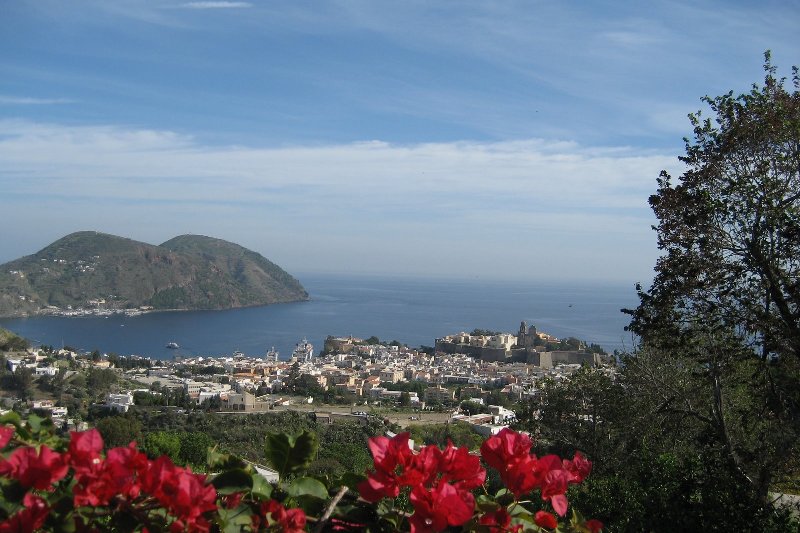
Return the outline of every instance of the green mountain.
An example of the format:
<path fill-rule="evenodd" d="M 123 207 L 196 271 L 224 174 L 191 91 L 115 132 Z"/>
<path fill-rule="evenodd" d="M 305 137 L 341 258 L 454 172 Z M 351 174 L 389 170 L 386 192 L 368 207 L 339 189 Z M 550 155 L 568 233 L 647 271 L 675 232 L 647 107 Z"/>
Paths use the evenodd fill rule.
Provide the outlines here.
<path fill-rule="evenodd" d="M 232 243 L 210 237 L 187 235 L 177 237 L 157 246 L 121 237 L 95 232 L 77 232 L 58 240 L 35 254 L 0 265 L 0 316 L 18 316 L 36 313 L 50 306 L 61 308 L 93 308 L 125 309 L 151 306 L 156 309 L 221 309 L 305 300 L 309 295 L 298 281 L 279 267 L 259 254 Z"/>

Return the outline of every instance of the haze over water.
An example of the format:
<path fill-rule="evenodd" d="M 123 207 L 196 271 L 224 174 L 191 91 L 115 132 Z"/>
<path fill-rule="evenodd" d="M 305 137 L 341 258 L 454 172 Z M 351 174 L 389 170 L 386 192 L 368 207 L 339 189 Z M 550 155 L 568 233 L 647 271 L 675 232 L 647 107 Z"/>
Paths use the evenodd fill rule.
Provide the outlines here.
<path fill-rule="evenodd" d="M 35 342 L 60 347 L 62 343 L 79 349 L 141 355 L 163 359 L 179 355 L 225 356 L 237 350 L 251 356 L 263 356 L 273 345 L 283 359 L 288 358 L 296 343 L 305 337 L 313 343 L 318 354 L 327 335 L 366 337 L 374 335 L 385 341 L 397 340 L 413 347 L 434 344 L 435 338 L 476 328 L 516 332 L 522 319 L 557 337 L 572 336 L 602 345 L 608 350 L 631 348 L 631 336 L 622 330 L 629 320 L 619 309 L 633 307 L 637 302 L 633 284 L 600 284 L 432 280 L 401 278 L 325 275 L 314 274 L 299 277 L 311 296 L 311 301 L 223 311 L 160 312 L 133 317 L 120 316 L 75 318 L 45 317 L 0 320 L 1 325 Z M 164 346 L 172 340 L 182 347 L 178 350 L 169 350 Z"/>

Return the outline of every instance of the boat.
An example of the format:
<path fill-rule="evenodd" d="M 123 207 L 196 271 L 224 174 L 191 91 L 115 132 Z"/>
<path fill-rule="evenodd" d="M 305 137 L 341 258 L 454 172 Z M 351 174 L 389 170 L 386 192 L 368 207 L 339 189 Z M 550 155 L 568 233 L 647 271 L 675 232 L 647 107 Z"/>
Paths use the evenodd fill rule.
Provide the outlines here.
<path fill-rule="evenodd" d="M 273 346 L 266 354 L 266 362 L 271 363 L 277 363 L 279 360 L 279 352 L 277 352 Z"/>
<path fill-rule="evenodd" d="M 301 342 L 297 344 L 292 354 L 292 360 L 297 361 L 310 362 L 313 357 L 313 346 L 305 337 Z"/>
<path fill-rule="evenodd" d="M 181 347 L 175 342 L 169 342 L 166 344 L 166 348 L 171 349 L 177 349 Z"/>

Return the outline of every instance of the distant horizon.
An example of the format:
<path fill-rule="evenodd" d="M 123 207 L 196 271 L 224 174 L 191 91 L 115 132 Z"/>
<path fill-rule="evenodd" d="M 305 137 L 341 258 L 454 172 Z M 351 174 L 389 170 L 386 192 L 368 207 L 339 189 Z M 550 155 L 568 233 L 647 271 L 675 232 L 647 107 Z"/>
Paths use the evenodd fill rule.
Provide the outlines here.
<path fill-rule="evenodd" d="M 558 284 L 575 283 L 582 283 L 586 285 L 594 285 L 608 283 L 622 285 L 629 283 L 633 287 L 638 283 L 647 286 L 652 280 L 652 275 L 649 279 L 629 280 L 625 278 L 566 278 L 550 277 L 546 278 L 533 275 L 517 277 L 493 277 L 484 273 L 469 275 L 456 275 L 445 273 L 374 271 L 336 270 L 314 270 L 290 269 L 285 267 L 277 260 L 257 250 L 251 250 L 260 254 L 277 265 L 302 282 L 301 276 L 366 277 L 378 279 L 392 277 L 400 279 L 438 281 L 447 281 L 464 282 L 477 281 L 493 283 L 554 283 Z M 71 234 L 71 232 L 43 245 L 31 252 L 21 256 L 5 259 L 0 251 L 0 265 L 37 253 L 59 239 Z M 117 235 L 98 230 L 83 229 L 78 231 L 92 231 L 124 238 L 157 246 L 178 235 L 174 235 L 158 242 L 147 242 L 124 235 Z M 219 238 L 212 235 L 202 235 L 208 237 Z M 188 233 L 180 235 L 201 235 Z"/>

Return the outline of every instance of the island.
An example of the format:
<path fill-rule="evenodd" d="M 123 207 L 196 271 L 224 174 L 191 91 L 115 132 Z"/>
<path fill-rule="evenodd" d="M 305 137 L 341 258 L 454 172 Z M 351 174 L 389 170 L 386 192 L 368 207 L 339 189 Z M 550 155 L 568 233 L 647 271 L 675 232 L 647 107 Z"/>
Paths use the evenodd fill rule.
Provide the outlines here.
<path fill-rule="evenodd" d="M 14 317 L 44 314 L 69 316 L 102 315 L 117 313 L 135 314 L 157 310 L 204 310 L 227 309 L 308 300 L 308 294 L 299 281 L 277 265 L 258 253 L 224 240 L 198 235 L 181 235 L 156 246 L 126 238 L 93 231 L 82 231 L 65 236 L 34 254 L 0 265 L 0 317 Z"/>

